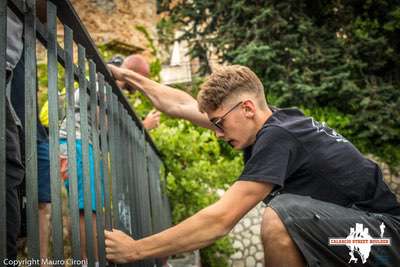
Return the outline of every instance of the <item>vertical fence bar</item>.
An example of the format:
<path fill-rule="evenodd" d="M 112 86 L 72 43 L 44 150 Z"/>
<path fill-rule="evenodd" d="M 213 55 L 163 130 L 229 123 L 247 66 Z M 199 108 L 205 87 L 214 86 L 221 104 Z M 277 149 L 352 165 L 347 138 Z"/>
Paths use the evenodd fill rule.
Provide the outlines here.
<path fill-rule="evenodd" d="M 160 165 L 158 157 L 155 154 L 151 146 L 147 144 L 148 175 L 149 179 L 149 184 L 150 204 L 151 210 L 152 226 L 153 234 L 162 231 L 161 218 L 162 211 L 161 204 L 161 190 L 159 180 L 159 167 Z M 162 266 L 162 263 L 160 259 L 156 259 L 155 262 L 156 266 Z"/>
<path fill-rule="evenodd" d="M 137 162 L 137 167 L 136 188 L 136 196 L 137 194 L 136 200 L 137 216 L 136 221 L 137 221 L 139 236 L 137 237 L 141 238 L 145 237 L 146 228 L 145 221 L 146 221 L 145 214 L 145 207 L 144 203 L 146 202 L 143 187 L 143 179 L 144 175 L 143 175 L 145 167 L 144 154 L 144 146 L 142 138 L 142 130 L 136 127 L 136 134 L 137 152 L 136 156 Z M 148 261 L 141 261 L 139 265 L 144 267 L 148 266 Z"/>
<path fill-rule="evenodd" d="M 140 224 L 139 220 L 140 214 L 139 205 L 140 201 L 139 197 L 138 178 L 139 171 L 137 170 L 140 168 L 138 158 L 139 158 L 138 139 L 138 130 L 136 125 L 132 122 L 132 155 L 132 159 L 133 175 L 131 179 L 131 186 L 132 190 L 131 192 L 133 205 L 132 206 L 133 215 L 131 219 L 131 223 L 133 227 L 133 233 L 135 238 L 140 238 L 141 236 Z"/>
<path fill-rule="evenodd" d="M 115 154 L 116 158 L 116 163 L 114 167 L 117 168 L 117 181 L 115 189 L 116 193 L 115 197 L 117 201 L 118 205 L 117 207 L 118 209 L 118 216 L 119 228 L 125 232 L 126 232 L 126 230 L 123 223 L 123 217 L 121 201 L 122 199 L 122 189 L 123 187 L 121 183 L 123 183 L 123 174 L 121 158 L 122 153 L 121 134 L 121 122 L 122 124 L 121 115 L 121 105 L 117 99 L 115 99 L 115 111 L 116 109 L 115 118 L 116 125 L 115 130 L 115 137 L 116 137 L 115 141 L 118 153 Z"/>
<path fill-rule="evenodd" d="M 101 86 L 97 83 L 96 74 L 96 65 L 91 59 L 89 62 L 90 84 L 90 100 L 91 122 L 91 128 L 93 148 L 93 153 L 95 185 L 96 207 L 96 228 L 97 238 L 98 258 L 100 266 L 105 266 L 106 264 L 105 254 L 104 233 L 104 215 L 103 210 L 104 196 L 103 177 L 101 167 L 101 161 L 99 141 L 99 121 L 98 114 L 98 86 Z M 100 85 L 104 87 L 104 84 Z"/>
<path fill-rule="evenodd" d="M 28 257 L 34 259 L 40 259 L 38 204 L 38 191 L 37 146 L 37 115 L 33 115 L 37 113 L 36 101 L 37 97 L 36 86 L 36 47 L 35 0 L 28 0 L 26 3 L 28 8 L 24 16 L 24 62 L 25 104 L 25 170 L 27 206 L 27 237 Z"/>
<path fill-rule="evenodd" d="M 116 213 L 117 217 L 115 218 L 116 222 L 116 226 L 120 229 L 122 228 L 121 220 L 120 219 L 119 202 L 120 184 L 121 180 L 120 171 L 119 150 L 119 118 L 118 114 L 119 110 L 119 103 L 116 96 L 114 94 L 113 96 L 113 108 L 114 134 L 113 138 L 114 152 L 115 150 L 114 156 L 115 180 L 113 184 L 114 188 L 113 189 L 113 196 L 116 206 L 115 205 Z"/>
<path fill-rule="evenodd" d="M 135 177 L 134 172 L 134 155 L 133 144 L 134 140 L 133 133 L 133 123 L 132 119 L 128 116 L 127 117 L 127 122 L 126 122 L 128 134 L 127 132 L 127 139 L 128 147 L 127 156 L 128 156 L 127 160 L 130 164 L 129 165 L 129 173 L 128 178 L 127 185 L 129 192 L 128 196 L 129 198 L 130 214 L 131 214 L 130 218 L 130 222 L 132 235 L 135 238 L 137 238 L 137 231 L 136 227 L 137 227 L 134 222 L 134 219 L 136 215 L 135 207 L 134 180 Z"/>
<path fill-rule="evenodd" d="M 126 202 L 128 203 L 129 207 L 130 216 L 129 220 L 131 231 L 131 235 L 133 238 L 137 238 L 136 231 L 136 226 L 134 223 L 134 217 L 136 216 L 135 209 L 135 199 L 133 182 L 134 180 L 134 176 L 133 153 L 133 141 L 134 143 L 133 136 L 133 121 L 126 110 L 124 110 L 125 132 L 126 156 L 127 156 L 126 160 L 130 163 L 127 165 L 126 194 Z M 142 266 L 142 263 L 136 262 L 129 265 L 133 267 L 138 267 Z"/>
<path fill-rule="evenodd" d="M 53 258 L 56 260 L 61 260 L 64 258 L 63 253 L 63 234 L 61 194 L 61 182 L 59 176 L 59 144 L 58 109 L 58 97 L 57 78 L 58 76 L 57 49 L 56 6 L 48 0 L 47 5 L 48 44 L 48 92 L 49 114 L 49 138 L 51 186 L 51 209 L 53 245 Z M 61 263 L 55 266 L 62 266 Z"/>
<path fill-rule="evenodd" d="M 147 149 L 147 144 L 145 140 L 144 130 L 143 129 L 141 136 L 142 143 L 143 147 L 143 160 L 144 164 L 143 165 L 142 176 L 143 178 L 142 183 L 143 189 L 142 191 L 144 195 L 143 196 L 144 216 L 145 220 L 144 222 L 145 230 L 143 234 L 146 236 L 151 235 L 152 231 L 151 212 L 150 200 L 149 187 L 149 180 L 147 168 L 148 168 Z"/>
<path fill-rule="evenodd" d="M 107 99 L 108 109 L 110 113 L 108 117 L 110 119 L 109 124 L 109 134 L 110 132 L 109 140 L 111 157 L 110 158 L 111 177 L 112 201 L 112 222 L 114 228 L 119 228 L 118 210 L 118 206 L 116 186 L 117 181 L 116 162 L 116 154 L 117 154 L 115 142 L 116 137 L 115 134 L 116 123 L 115 122 L 116 112 L 115 108 L 116 98 L 113 94 L 110 86 L 107 86 Z"/>
<path fill-rule="evenodd" d="M 118 135 L 117 142 L 117 146 L 119 152 L 117 156 L 119 179 L 119 181 L 117 185 L 118 193 L 119 214 L 122 227 L 122 229 L 125 233 L 130 234 L 129 224 L 127 222 L 126 218 L 130 215 L 127 211 L 126 206 L 125 192 L 126 170 L 125 166 L 122 164 L 122 160 L 125 160 L 122 156 L 125 155 L 125 145 L 123 144 L 124 132 L 124 128 L 123 109 L 122 105 L 118 101 L 118 118 L 117 137 Z"/>
<path fill-rule="evenodd" d="M 145 167 L 144 156 L 144 150 L 142 142 L 141 133 L 142 135 L 141 129 L 137 129 L 137 137 L 138 151 L 137 155 L 138 165 L 137 172 L 138 170 L 137 177 L 137 183 L 136 187 L 138 199 L 137 197 L 138 219 L 139 238 L 143 238 L 145 235 L 145 230 L 144 203 L 145 201 L 142 188 L 143 188 L 143 180 L 144 178 L 143 171 Z"/>
<path fill-rule="evenodd" d="M 163 206 L 162 205 L 162 194 L 161 181 L 161 177 L 160 172 L 161 174 L 161 168 L 162 162 L 160 158 L 156 155 L 154 151 L 153 150 L 153 154 L 156 162 L 155 174 L 155 178 L 157 191 L 157 197 L 158 221 L 158 227 L 157 231 L 160 232 L 164 230 L 166 228 L 165 227 L 162 223 Z"/>
<path fill-rule="evenodd" d="M 130 155 L 129 159 L 131 172 L 129 179 L 130 200 L 131 212 L 131 225 L 134 239 L 140 238 L 139 219 L 140 213 L 138 208 L 140 204 L 139 192 L 140 188 L 138 186 L 138 169 L 140 167 L 137 161 L 138 156 L 139 156 L 137 148 L 138 148 L 137 132 L 137 127 L 132 118 L 129 118 L 129 133 L 130 149 L 129 153 Z M 145 266 L 143 261 L 135 262 L 133 266 L 138 267 Z"/>
<path fill-rule="evenodd" d="M 105 96 L 106 98 L 105 89 L 104 77 L 102 74 L 98 74 L 99 86 L 99 98 L 100 112 L 99 116 L 100 122 L 101 152 L 102 160 L 103 164 L 102 165 L 104 184 L 104 205 L 105 229 L 110 230 L 112 226 L 111 219 L 111 212 L 110 193 L 109 170 L 109 158 L 107 134 L 107 130 L 108 118 L 106 112 L 106 107 Z"/>
<path fill-rule="evenodd" d="M 162 209 L 161 204 L 162 206 L 160 179 L 159 173 L 160 169 L 160 161 L 149 144 L 147 145 L 148 157 L 148 161 L 149 163 L 148 168 L 150 183 L 149 181 L 150 189 L 150 199 L 152 215 L 153 229 L 154 233 L 162 231 L 161 219 Z"/>
<path fill-rule="evenodd" d="M 89 150 L 89 139 L 88 105 L 87 84 L 85 75 L 86 73 L 86 61 L 85 48 L 79 44 L 78 47 L 79 80 L 79 99 L 81 140 L 82 165 L 83 169 L 84 212 L 85 227 L 86 249 L 88 260 L 88 266 L 93 267 L 95 266 L 94 237 L 93 232 L 92 204 L 91 197 L 90 165 Z"/>
<path fill-rule="evenodd" d="M 142 231 L 143 237 L 150 236 L 152 232 L 151 211 L 150 201 L 149 186 L 149 179 L 147 169 L 148 162 L 147 161 L 147 144 L 144 133 L 144 129 L 142 129 L 140 136 L 142 153 L 141 156 L 143 164 L 141 170 L 141 183 L 142 203 L 141 201 L 142 207 L 142 213 L 141 217 L 143 218 L 142 224 L 143 222 L 143 233 Z M 149 267 L 154 265 L 154 260 L 150 259 L 145 261 L 145 266 L 149 266 Z"/>
<path fill-rule="evenodd" d="M 117 148 L 119 152 L 117 155 L 117 172 L 118 176 L 117 185 L 117 189 L 118 195 L 117 195 L 119 215 L 120 226 L 124 232 L 129 234 L 129 230 L 124 224 L 124 205 L 125 205 L 123 197 L 124 197 L 124 184 L 125 176 L 124 172 L 125 168 L 123 167 L 122 160 L 123 149 L 122 142 L 123 121 L 122 118 L 123 114 L 123 110 L 122 106 L 118 100 L 117 102 L 117 123 L 116 132 L 117 140 L 116 138 Z"/>
<path fill-rule="evenodd" d="M 133 148 L 133 175 L 131 184 L 132 184 L 133 205 L 133 209 L 134 215 L 132 219 L 132 223 L 135 237 L 139 239 L 141 235 L 139 219 L 140 213 L 138 205 L 139 198 L 138 191 L 138 173 L 139 166 L 138 157 L 139 153 L 138 148 L 138 142 L 137 138 L 138 134 L 137 126 L 134 124 L 133 126 L 132 124 L 133 138 L 133 145 L 132 150 Z"/>
<path fill-rule="evenodd" d="M 122 149 L 121 136 L 121 126 L 122 122 L 121 117 L 122 113 L 121 112 L 121 105 L 115 96 L 114 101 L 115 115 L 114 119 L 115 125 L 115 145 L 117 153 L 115 154 L 116 162 L 115 160 L 116 176 L 115 189 L 114 189 L 117 206 L 116 205 L 118 217 L 116 218 L 119 229 L 127 233 L 127 230 L 124 224 L 123 215 L 124 217 L 123 186 L 123 169 L 122 171 L 123 166 L 121 160 Z M 123 266 L 122 264 L 117 266 Z"/>
<path fill-rule="evenodd" d="M 162 197 L 162 208 L 163 212 L 162 219 L 163 229 L 168 228 L 172 226 L 172 217 L 169 200 L 166 191 L 167 193 L 167 184 L 166 186 L 167 180 L 167 174 L 168 174 L 166 169 L 163 165 L 164 175 L 161 180 L 160 178 Z"/>
<path fill-rule="evenodd" d="M 108 137 L 110 165 L 110 169 L 111 195 L 111 212 L 110 210 L 111 221 L 110 223 L 112 224 L 110 228 L 116 228 L 118 219 L 118 207 L 116 199 L 116 194 L 115 190 L 116 186 L 116 182 L 115 159 L 115 144 L 114 139 L 115 139 L 114 110 L 114 99 L 110 85 L 106 83 L 106 92 L 107 120 L 108 118 L 107 125 L 109 135 Z M 114 263 L 110 266 L 116 266 Z"/>
<path fill-rule="evenodd" d="M 3 1 L 0 1 L 0 211 L 2 215 L 6 214 L 6 57 L 7 35 L 7 0 Z M 7 244 L 6 233 L 6 216 L 0 216 L 0 244 Z M 7 258 L 6 245 L 0 245 L 0 258 L 3 259 Z"/>
<path fill-rule="evenodd" d="M 78 191 L 76 151 L 75 104 L 74 78 L 73 76 L 74 72 L 73 59 L 73 32 L 69 27 L 64 25 L 64 39 L 65 61 L 65 84 L 66 90 L 67 110 L 66 114 L 67 134 L 68 168 L 69 190 L 69 202 L 71 226 L 71 243 L 72 257 L 75 261 L 81 259 L 80 250 L 80 231 L 79 227 L 80 223 L 79 217 L 78 196 Z"/>
<path fill-rule="evenodd" d="M 120 114 L 122 123 L 121 124 L 121 147 L 123 151 L 121 158 L 121 164 L 124 162 L 122 169 L 123 169 L 123 179 L 122 188 L 121 192 L 123 196 L 123 202 L 125 215 L 124 218 L 125 227 L 131 236 L 132 235 L 131 215 L 132 217 L 129 192 L 128 182 L 129 176 L 129 170 L 131 163 L 129 160 L 129 152 L 128 129 L 128 113 L 121 105 L 121 112 Z"/>
<path fill-rule="evenodd" d="M 143 156 L 143 151 L 140 137 L 141 131 L 140 129 L 137 129 L 136 135 L 137 145 L 137 164 L 138 162 L 137 169 L 136 189 L 137 197 L 137 201 L 136 199 L 138 213 L 137 216 L 138 230 L 139 234 L 139 238 L 143 238 L 144 236 L 144 225 L 143 198 L 143 193 L 141 192 L 142 182 L 143 178 L 142 171 L 144 167 Z"/>
<path fill-rule="evenodd" d="M 124 214 L 123 218 L 124 222 L 124 226 L 127 232 L 132 236 L 131 215 L 130 202 L 128 182 L 129 172 L 129 164 L 122 164 L 122 163 L 127 161 L 129 159 L 128 154 L 129 143 L 127 135 L 127 120 L 127 111 L 120 105 L 120 118 L 121 122 L 120 127 L 120 132 L 121 156 L 120 161 L 121 159 L 121 165 L 123 165 L 122 170 L 123 175 L 121 191 L 122 201 Z"/>

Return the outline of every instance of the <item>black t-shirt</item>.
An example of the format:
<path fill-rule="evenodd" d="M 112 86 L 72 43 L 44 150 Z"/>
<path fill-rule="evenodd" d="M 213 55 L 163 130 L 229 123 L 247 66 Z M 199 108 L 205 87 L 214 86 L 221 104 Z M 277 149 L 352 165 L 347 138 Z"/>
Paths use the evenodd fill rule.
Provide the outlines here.
<path fill-rule="evenodd" d="M 310 117 L 306 117 L 298 109 L 279 109 L 274 111 L 272 116 L 267 120 L 262 128 L 257 134 L 255 144 L 245 150 L 245 166 L 239 180 L 268 182 L 274 185 L 274 191 L 279 190 L 283 192 L 309 196 L 313 198 L 347 207 L 354 207 L 371 212 L 386 213 L 394 215 L 400 215 L 400 206 L 395 197 L 383 180 L 381 171 L 377 164 L 364 157 L 350 142 L 330 128 Z"/>

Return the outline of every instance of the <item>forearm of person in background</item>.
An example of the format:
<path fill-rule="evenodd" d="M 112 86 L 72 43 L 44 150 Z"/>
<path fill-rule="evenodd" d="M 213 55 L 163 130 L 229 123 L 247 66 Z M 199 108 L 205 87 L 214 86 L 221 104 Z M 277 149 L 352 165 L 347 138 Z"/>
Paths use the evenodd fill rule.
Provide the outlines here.
<path fill-rule="evenodd" d="M 150 111 L 142 122 L 144 127 L 146 130 L 150 130 L 155 128 L 159 126 L 160 121 L 160 117 L 161 113 L 160 112 L 156 110 L 151 110 L 153 111 Z"/>
<path fill-rule="evenodd" d="M 158 83 L 147 78 L 130 70 L 117 67 L 109 64 L 108 66 L 117 82 L 120 87 L 127 88 L 136 89 L 143 93 L 152 103 L 158 110 L 172 117 L 184 119 L 188 120 L 194 124 L 205 128 L 214 129 L 212 124 L 209 121 L 207 115 L 199 111 L 197 101 L 189 94 L 183 91 Z"/>

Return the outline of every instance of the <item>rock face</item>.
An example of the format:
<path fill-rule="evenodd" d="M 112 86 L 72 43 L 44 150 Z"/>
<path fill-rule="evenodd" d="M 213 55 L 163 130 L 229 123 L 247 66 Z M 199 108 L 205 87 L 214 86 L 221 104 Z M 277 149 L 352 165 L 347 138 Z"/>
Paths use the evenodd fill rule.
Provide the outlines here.
<path fill-rule="evenodd" d="M 135 27 L 139 25 L 144 26 L 153 38 L 156 37 L 156 24 L 158 20 L 156 0 L 71 0 L 72 4 L 97 45 L 105 43 L 115 42 L 115 41 L 138 47 L 146 51 L 148 43 L 143 34 L 138 31 Z"/>

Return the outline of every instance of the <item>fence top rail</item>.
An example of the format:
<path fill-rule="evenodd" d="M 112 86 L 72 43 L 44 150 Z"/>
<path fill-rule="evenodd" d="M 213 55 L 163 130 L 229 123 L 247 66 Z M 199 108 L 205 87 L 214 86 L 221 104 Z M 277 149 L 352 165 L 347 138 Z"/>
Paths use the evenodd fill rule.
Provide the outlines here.
<path fill-rule="evenodd" d="M 144 132 L 145 139 L 150 145 L 156 154 L 162 159 L 162 155 L 145 129 L 140 119 L 130 105 L 127 99 L 123 94 L 117 85 L 114 79 L 108 70 L 105 63 L 101 57 L 98 50 L 70 1 L 71 0 L 46 0 L 53 3 L 57 8 L 57 16 L 61 23 L 67 26 L 73 30 L 73 40 L 78 44 L 80 44 L 85 47 L 87 59 L 95 62 L 97 71 L 103 75 L 105 80 L 111 87 L 113 92 L 117 97 L 119 102 L 123 105 L 138 127 L 140 129 Z M 7 0 L 8 6 L 23 22 L 25 9 L 29 8 L 24 0 Z M 47 33 L 43 24 L 36 18 L 37 30 L 37 38 L 47 49 Z M 65 67 L 65 61 L 64 50 L 60 47 L 57 48 L 58 53 L 57 58 L 61 65 Z M 77 73 L 74 69 L 75 78 L 77 78 Z"/>

